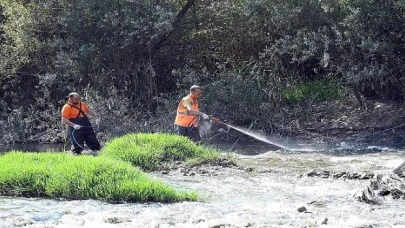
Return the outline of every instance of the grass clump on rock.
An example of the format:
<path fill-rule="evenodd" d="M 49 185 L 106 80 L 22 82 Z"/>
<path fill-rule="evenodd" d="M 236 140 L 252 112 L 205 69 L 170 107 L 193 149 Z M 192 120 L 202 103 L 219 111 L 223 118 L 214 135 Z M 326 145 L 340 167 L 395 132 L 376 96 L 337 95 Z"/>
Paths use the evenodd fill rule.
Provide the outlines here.
<path fill-rule="evenodd" d="M 100 155 L 130 162 L 134 165 L 146 171 L 151 171 L 159 169 L 162 164 L 177 161 L 187 161 L 195 163 L 213 161 L 219 158 L 219 152 L 214 149 L 195 144 L 195 143 L 186 137 L 163 133 L 155 133 L 151 134 L 143 133 L 137 134 L 129 134 L 115 139 L 106 144 Z"/>
<path fill-rule="evenodd" d="M 110 202 L 143 202 L 147 201 L 168 202 L 173 202 L 187 200 L 196 200 L 197 196 L 194 192 L 189 193 L 184 191 L 179 191 L 150 177 L 138 168 L 132 166 L 127 162 L 110 159 L 105 157 L 73 156 L 68 154 L 58 153 L 27 153 L 12 151 L 0 156 L 0 194 L 13 196 L 44 197 L 71 199 L 95 199 Z"/>

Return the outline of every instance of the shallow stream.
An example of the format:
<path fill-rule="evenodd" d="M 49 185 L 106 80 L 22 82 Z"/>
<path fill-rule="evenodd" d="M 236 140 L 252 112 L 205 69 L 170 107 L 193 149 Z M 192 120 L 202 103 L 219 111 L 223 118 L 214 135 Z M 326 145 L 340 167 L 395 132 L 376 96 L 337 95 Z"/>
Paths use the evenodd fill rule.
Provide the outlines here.
<path fill-rule="evenodd" d="M 168 204 L 157 203 L 137 204 L 110 204 L 94 200 L 72 201 L 59 201 L 47 199 L 6 197 L 0 197 L 0 227 L 161 227 L 330 227 L 405 227 L 405 201 L 386 198 L 378 205 L 370 205 L 356 201 L 352 196 L 358 191 L 364 189 L 370 180 L 358 180 L 309 177 L 305 174 L 313 170 L 320 170 L 383 174 L 392 172 L 405 158 L 405 151 L 400 149 L 368 147 L 361 149 L 353 147 L 341 148 L 337 150 L 312 152 L 291 152 L 280 150 L 262 143 L 237 145 L 225 144 L 218 146 L 225 151 L 231 149 L 241 166 L 253 168 L 252 172 L 232 171 L 219 171 L 214 175 L 203 175 L 185 176 L 173 171 L 168 174 L 152 173 L 151 175 L 178 188 L 197 191 L 202 198 L 200 202 L 187 202 Z M 298 212 L 299 207 L 305 207 L 307 212 Z"/>

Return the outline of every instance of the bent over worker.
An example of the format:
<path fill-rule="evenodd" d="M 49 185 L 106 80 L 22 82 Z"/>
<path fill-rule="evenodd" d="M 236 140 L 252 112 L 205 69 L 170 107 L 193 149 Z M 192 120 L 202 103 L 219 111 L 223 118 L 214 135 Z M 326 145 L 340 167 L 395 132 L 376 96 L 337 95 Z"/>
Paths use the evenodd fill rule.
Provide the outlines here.
<path fill-rule="evenodd" d="M 209 116 L 203 112 L 199 111 L 199 104 L 198 100 L 202 95 L 202 87 L 194 85 L 190 88 L 188 96 L 184 97 L 178 104 L 177 113 L 175 121 L 175 129 L 177 134 L 181 135 L 186 136 L 197 142 L 201 140 L 199 133 L 198 126 L 198 117 L 200 116 L 208 121 Z"/>
<path fill-rule="evenodd" d="M 72 149 L 71 149 L 74 154 L 81 154 L 84 148 L 84 141 L 91 150 L 95 151 L 100 150 L 100 144 L 96 137 L 92 126 L 87 116 L 89 115 L 96 119 L 96 124 L 98 125 L 100 120 L 94 112 L 84 103 L 80 101 L 80 96 L 77 92 L 73 92 L 68 95 L 69 100 L 63 107 L 61 112 L 61 116 L 62 122 L 68 126 L 67 134 L 70 138 L 72 142 Z"/>

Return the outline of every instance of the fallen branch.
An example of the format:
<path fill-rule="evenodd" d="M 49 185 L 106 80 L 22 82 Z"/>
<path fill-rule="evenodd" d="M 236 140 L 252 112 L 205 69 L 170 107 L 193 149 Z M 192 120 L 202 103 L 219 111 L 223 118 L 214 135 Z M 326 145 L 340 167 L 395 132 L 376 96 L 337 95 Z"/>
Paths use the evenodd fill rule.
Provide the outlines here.
<path fill-rule="evenodd" d="M 389 174 L 383 175 L 384 174 L 377 175 L 375 180 L 371 180 L 369 185 L 366 188 L 355 193 L 354 198 L 361 202 L 372 204 L 379 204 L 383 197 L 390 196 L 394 199 L 405 199 L 405 184 L 403 180 L 400 175 L 402 174 L 402 170 L 405 166 L 405 161 L 398 166 L 398 167 L 393 170 L 393 174 Z"/>

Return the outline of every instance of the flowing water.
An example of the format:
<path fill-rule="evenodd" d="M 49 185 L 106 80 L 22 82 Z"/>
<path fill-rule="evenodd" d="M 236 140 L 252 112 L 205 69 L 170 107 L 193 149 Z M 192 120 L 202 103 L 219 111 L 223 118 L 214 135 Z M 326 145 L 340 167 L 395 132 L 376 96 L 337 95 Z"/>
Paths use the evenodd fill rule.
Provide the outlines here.
<path fill-rule="evenodd" d="M 405 201 L 386 198 L 378 205 L 370 205 L 356 201 L 353 196 L 358 190 L 362 190 L 370 180 L 356 180 L 309 177 L 305 174 L 312 170 L 321 170 L 355 172 L 389 173 L 405 159 L 405 152 L 400 149 L 381 148 L 370 145 L 366 147 L 352 146 L 343 143 L 334 150 L 312 151 L 317 145 L 297 149 L 297 145 L 288 145 L 288 151 L 285 144 L 278 145 L 279 149 L 266 143 L 258 143 L 249 144 L 222 144 L 217 146 L 227 153 L 231 150 L 241 165 L 254 168 L 252 172 L 219 172 L 215 175 L 206 175 L 184 176 L 175 171 L 168 174 L 154 173 L 150 175 L 178 188 L 198 191 L 202 199 L 198 202 L 186 202 L 166 204 L 159 203 L 111 204 L 93 200 L 71 201 L 60 201 L 48 199 L 9 197 L 0 197 L 0 227 L 154 227 L 354 227 L 405 227 Z M 306 206 L 307 212 L 298 213 L 298 208 Z"/>

